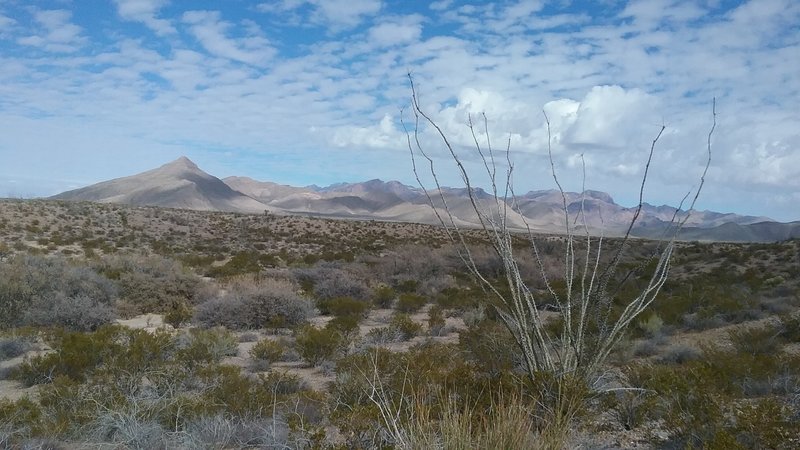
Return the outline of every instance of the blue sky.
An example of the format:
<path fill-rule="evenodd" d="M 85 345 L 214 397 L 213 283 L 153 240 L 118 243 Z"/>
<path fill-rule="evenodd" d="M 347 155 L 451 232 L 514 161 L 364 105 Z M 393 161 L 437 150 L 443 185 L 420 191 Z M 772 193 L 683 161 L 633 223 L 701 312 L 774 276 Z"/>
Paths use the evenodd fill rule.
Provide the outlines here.
<path fill-rule="evenodd" d="M 800 3 L 788 0 L 674 2 L 670 1 L 593 2 L 547 1 L 498 2 L 341 0 L 217 1 L 137 0 L 37 1 L 0 0 L 0 196 L 42 196 L 153 168 L 185 154 L 215 176 L 239 175 L 294 185 L 327 184 L 378 178 L 415 184 L 400 118 L 403 110 L 407 120 L 410 92 L 406 72 L 413 72 L 423 108 L 436 119 L 481 182 L 467 123 L 469 115 L 486 113 L 494 143 L 510 140 L 517 192 L 551 188 L 544 110 L 551 120 L 555 163 L 567 190 L 581 189 L 581 154 L 586 162 L 586 187 L 609 192 L 620 204 L 634 205 L 647 151 L 662 123 L 667 126 L 656 152 L 645 200 L 655 204 L 675 204 L 697 183 L 703 166 L 706 136 L 711 123 L 711 100 L 716 96 L 718 115 L 713 161 L 699 208 L 768 216 L 780 220 L 800 220 Z M 458 185 L 459 177 L 429 129 L 421 134 L 446 185 Z"/>

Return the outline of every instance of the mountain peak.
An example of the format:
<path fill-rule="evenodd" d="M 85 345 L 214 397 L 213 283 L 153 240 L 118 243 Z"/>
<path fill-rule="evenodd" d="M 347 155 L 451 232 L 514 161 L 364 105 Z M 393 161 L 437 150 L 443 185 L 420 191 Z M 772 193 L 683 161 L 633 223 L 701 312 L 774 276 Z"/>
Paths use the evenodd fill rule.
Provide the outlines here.
<path fill-rule="evenodd" d="M 184 156 L 180 156 L 180 157 L 173 161 L 164 165 L 165 168 L 170 167 L 186 169 L 195 170 L 199 170 L 199 167 L 192 161 L 188 157 Z"/>

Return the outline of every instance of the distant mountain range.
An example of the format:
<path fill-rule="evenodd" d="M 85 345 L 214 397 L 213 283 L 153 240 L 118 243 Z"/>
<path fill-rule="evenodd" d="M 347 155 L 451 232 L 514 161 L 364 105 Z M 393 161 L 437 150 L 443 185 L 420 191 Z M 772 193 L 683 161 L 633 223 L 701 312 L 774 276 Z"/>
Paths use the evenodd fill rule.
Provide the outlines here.
<path fill-rule="evenodd" d="M 341 183 L 322 188 L 315 186 L 295 187 L 241 177 L 217 178 L 203 171 L 185 156 L 158 168 L 135 175 L 111 180 L 56 195 L 53 199 L 156 206 L 197 210 L 260 213 L 266 212 L 374 220 L 384 220 L 435 224 L 439 223 L 424 191 L 395 181 L 372 180 L 360 183 Z M 681 239 L 694 240 L 768 242 L 800 237 L 800 222 L 778 223 L 768 218 L 719 213 L 708 211 L 693 211 L 681 235 Z M 536 232 L 557 233 L 563 230 L 563 202 L 561 194 L 556 190 L 532 191 L 518 197 L 516 206 L 508 211 L 507 222 L 511 228 L 525 229 L 526 223 Z M 587 225 L 594 233 L 603 232 L 606 236 L 622 235 L 636 210 L 618 205 L 607 192 L 587 191 L 583 194 L 566 193 L 568 211 L 578 213 L 583 203 Z M 633 234 L 643 237 L 660 237 L 677 211 L 674 207 L 644 204 Z M 442 188 L 442 194 L 458 225 L 475 227 L 478 223 L 465 188 Z M 479 188 L 475 193 L 480 202 L 493 201 L 493 197 Z M 439 213 L 444 214 L 439 193 L 430 193 Z M 686 213 L 679 210 L 678 217 L 684 217 Z"/>

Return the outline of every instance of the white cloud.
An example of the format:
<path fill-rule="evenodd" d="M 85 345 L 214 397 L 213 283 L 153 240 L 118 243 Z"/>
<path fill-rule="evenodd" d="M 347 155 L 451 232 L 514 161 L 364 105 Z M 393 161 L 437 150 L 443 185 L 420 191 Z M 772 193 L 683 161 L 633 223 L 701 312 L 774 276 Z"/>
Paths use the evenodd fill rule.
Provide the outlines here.
<path fill-rule="evenodd" d="M 395 126 L 393 117 L 386 113 L 377 125 L 361 127 L 347 126 L 334 130 L 330 140 L 331 145 L 341 148 L 355 148 L 364 147 L 372 149 L 400 149 L 406 142 L 406 135 Z M 315 128 L 311 131 L 323 131 L 327 132 L 331 130 L 320 130 Z"/>
<path fill-rule="evenodd" d="M 13 19 L 8 17 L 1 14 L 0 15 L 0 30 L 3 30 L 9 28 L 17 22 Z"/>
<path fill-rule="evenodd" d="M 447 9 L 451 7 L 453 0 L 437 0 L 439 1 L 434 1 L 430 3 L 429 7 L 431 10 L 438 11 L 442 11 Z"/>
<path fill-rule="evenodd" d="M 564 143 L 581 146 L 593 146 L 599 148 L 609 148 L 624 149 L 636 144 L 640 128 L 651 129 L 658 126 L 658 116 L 650 112 L 658 110 L 657 99 L 638 89 L 626 90 L 618 86 L 594 86 L 581 102 L 576 113 L 576 119 L 565 132 Z"/>
<path fill-rule="evenodd" d="M 418 40 L 422 32 L 422 28 L 419 17 L 411 17 L 396 21 L 387 21 L 374 26 L 369 31 L 368 35 L 369 42 L 382 46 L 386 46 L 399 45 Z"/>
<path fill-rule="evenodd" d="M 193 35 L 210 54 L 253 65 L 263 65 L 271 59 L 275 52 L 265 37 L 252 35 L 236 39 L 228 37 L 228 32 L 232 24 L 222 20 L 219 11 L 188 11 L 183 14 L 183 22 L 188 24 Z"/>
<path fill-rule="evenodd" d="M 169 0 L 113 0 L 117 6 L 120 17 L 126 20 L 141 22 L 151 29 L 159 35 L 175 34 L 176 30 L 171 24 L 169 20 L 157 18 L 158 14 L 161 8 L 168 4 Z"/>
<path fill-rule="evenodd" d="M 88 39 L 82 35 L 82 28 L 70 22 L 72 12 L 65 10 L 37 10 L 33 12 L 34 19 L 42 28 L 42 33 L 19 38 L 17 42 L 22 45 L 37 47 L 46 51 L 67 53 L 76 51 L 86 43 Z"/>
<path fill-rule="evenodd" d="M 359 24 L 367 17 L 373 16 L 380 12 L 382 5 L 381 0 L 281 0 L 257 5 L 257 10 L 268 13 L 297 13 L 298 9 L 309 7 L 311 11 L 309 19 L 314 23 L 331 27 L 335 31 L 352 28 Z"/>

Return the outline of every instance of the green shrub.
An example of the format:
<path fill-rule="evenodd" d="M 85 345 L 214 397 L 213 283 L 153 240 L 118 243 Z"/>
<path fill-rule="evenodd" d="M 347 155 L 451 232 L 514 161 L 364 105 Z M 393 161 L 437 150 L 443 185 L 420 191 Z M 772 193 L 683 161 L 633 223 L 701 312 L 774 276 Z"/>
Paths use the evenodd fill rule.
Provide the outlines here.
<path fill-rule="evenodd" d="M 164 316 L 164 322 L 170 325 L 174 328 L 178 328 L 192 319 L 192 309 L 183 301 L 179 300 L 175 300 L 168 311 Z"/>
<path fill-rule="evenodd" d="M 771 326 L 762 326 L 758 327 L 752 327 L 735 329 L 728 332 L 728 337 L 736 352 L 754 355 L 763 355 L 772 354 L 779 350 L 780 344 L 778 337 L 780 332 Z"/>
<path fill-rule="evenodd" d="M 409 340 L 418 335 L 422 332 L 422 325 L 412 320 L 411 317 L 403 313 L 394 313 L 388 327 L 399 334 L 403 340 Z"/>
<path fill-rule="evenodd" d="M 161 331 L 150 333 L 146 331 L 130 329 L 115 325 L 101 327 L 93 333 L 56 331 L 48 339 L 54 351 L 30 358 L 12 372 L 12 376 L 27 385 L 31 385 L 51 382 L 60 375 L 79 382 L 85 381 L 99 367 L 107 369 L 118 368 L 128 373 L 139 373 L 169 358 L 173 349 L 172 338 L 168 333 Z"/>
<path fill-rule="evenodd" d="M 456 288 L 457 287 L 448 287 L 441 290 L 435 298 L 436 303 L 445 309 L 453 309 L 464 310 L 475 306 L 477 302 L 469 290 Z"/>
<path fill-rule="evenodd" d="M 346 338 L 341 332 L 332 328 L 318 328 L 311 325 L 307 325 L 297 330 L 295 335 L 297 351 L 304 360 L 310 364 L 315 366 L 326 360 L 331 360 L 348 345 Z"/>
<path fill-rule="evenodd" d="M 230 277 L 240 275 L 258 273 L 266 266 L 272 266 L 276 264 L 277 260 L 274 255 L 265 254 L 254 251 L 243 251 L 236 254 L 227 262 L 223 265 L 213 267 L 208 270 L 207 275 L 211 277 Z"/>
<path fill-rule="evenodd" d="M 645 319 L 638 322 L 638 327 L 646 336 L 651 337 L 657 336 L 661 334 L 663 328 L 664 322 L 658 314 L 652 313 Z"/>
<path fill-rule="evenodd" d="M 465 352 L 465 358 L 474 362 L 476 370 L 493 376 L 497 376 L 512 369 L 517 362 L 513 336 L 504 326 L 494 321 L 486 320 L 459 332 L 459 348 Z"/>
<path fill-rule="evenodd" d="M 395 309 L 400 312 L 407 313 L 413 313 L 418 311 L 426 304 L 427 300 L 426 298 L 420 295 L 408 293 L 404 293 L 399 296 L 395 306 Z"/>
<path fill-rule="evenodd" d="M 322 314 L 331 314 L 338 317 L 346 316 L 365 317 L 369 308 L 369 304 L 365 302 L 349 297 L 337 297 L 330 299 L 321 299 L 317 302 L 317 306 Z"/>
<path fill-rule="evenodd" d="M 374 293 L 373 302 L 376 307 L 386 309 L 391 308 L 394 301 L 396 297 L 396 293 L 394 289 L 389 286 L 384 285 L 375 289 Z"/>
<path fill-rule="evenodd" d="M 281 360 L 285 352 L 285 345 L 278 341 L 271 339 L 263 339 L 253 346 L 249 352 L 250 356 L 255 359 L 262 360 L 273 363 Z"/>
<path fill-rule="evenodd" d="M 222 328 L 206 329 L 201 329 L 193 328 L 182 334 L 180 334 L 176 340 L 178 351 L 177 355 L 178 359 L 188 364 L 200 364 L 217 363 L 226 357 L 238 355 L 238 340 L 234 334 Z"/>
<path fill-rule="evenodd" d="M 417 292 L 419 285 L 419 281 L 412 279 L 407 279 L 405 280 L 400 280 L 395 282 L 394 286 L 395 290 L 401 293 L 408 294 Z"/>
<path fill-rule="evenodd" d="M 396 328 L 392 327 L 378 327 L 370 330 L 364 337 L 364 343 L 367 347 L 384 345 L 405 340 L 405 335 Z"/>
<path fill-rule="evenodd" d="M 282 359 L 286 351 L 286 347 L 283 342 L 271 339 L 263 339 L 251 348 L 249 352 L 254 361 L 253 368 L 260 371 L 268 370 L 271 365 L 272 364 Z"/>
<path fill-rule="evenodd" d="M 327 323 L 325 327 L 339 332 L 346 336 L 352 336 L 358 333 L 360 317 L 351 315 L 344 315 L 335 317 Z"/>
<path fill-rule="evenodd" d="M 429 312 L 428 325 L 429 334 L 433 336 L 437 336 L 441 335 L 444 329 L 446 324 L 442 308 L 438 305 L 435 305 L 430 308 Z"/>

